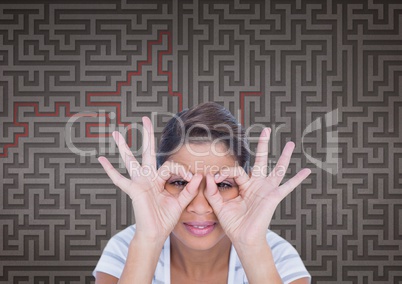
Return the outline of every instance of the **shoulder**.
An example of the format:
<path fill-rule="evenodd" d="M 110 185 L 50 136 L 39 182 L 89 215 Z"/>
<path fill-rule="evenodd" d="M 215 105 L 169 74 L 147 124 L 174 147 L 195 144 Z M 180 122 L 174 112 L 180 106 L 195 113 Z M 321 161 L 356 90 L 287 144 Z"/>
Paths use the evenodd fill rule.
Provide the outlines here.
<path fill-rule="evenodd" d="M 300 278 L 308 278 L 311 284 L 311 276 L 307 270 L 297 250 L 286 240 L 274 232 L 268 229 L 266 235 L 267 242 L 271 249 L 277 270 L 284 284 L 288 284 Z M 230 268 L 230 273 L 229 278 L 233 280 L 233 283 L 249 283 L 241 262 L 233 246 L 232 247 L 231 261 L 233 264 Z"/>
<path fill-rule="evenodd" d="M 118 256 L 126 256 L 128 252 L 129 245 L 135 233 L 135 225 L 132 225 L 128 227 L 112 236 L 110 240 L 107 243 L 104 249 L 104 253 L 107 252 L 107 254 L 111 254 L 115 253 L 117 257 Z M 125 260 L 124 258 L 124 262 L 125 264 Z"/>
<path fill-rule="evenodd" d="M 271 249 L 275 264 L 278 271 L 284 283 L 289 283 L 295 280 L 300 278 L 307 277 L 311 280 L 311 276 L 307 270 L 298 252 L 294 246 L 286 240 L 276 233 L 268 229 L 266 236 L 267 241 Z"/>
<path fill-rule="evenodd" d="M 136 225 L 134 224 L 135 225 L 131 225 L 128 227 L 112 236 L 113 237 L 109 240 L 107 245 L 113 244 L 114 243 L 119 246 L 123 246 L 128 248 L 129 245 L 131 241 L 135 234 L 136 229 Z"/>
<path fill-rule="evenodd" d="M 124 267 L 126 260 L 130 243 L 135 233 L 135 224 L 128 227 L 112 236 L 107 243 L 97 264 L 92 274 L 95 276 L 97 270 L 114 276 L 115 277 L 120 278 L 120 276 Z"/>
<path fill-rule="evenodd" d="M 266 238 L 268 243 L 275 258 L 275 256 L 279 257 L 288 254 L 292 253 L 295 254 L 299 255 L 298 254 L 297 250 L 294 248 L 292 244 L 276 233 L 268 229 L 266 234 Z"/>
<path fill-rule="evenodd" d="M 109 239 L 95 268 L 92 273 L 93 276 L 96 277 L 96 272 L 102 272 L 113 276 L 119 279 L 123 271 L 127 258 L 130 243 L 134 236 L 136 231 L 136 225 L 134 224 L 121 231 L 117 233 Z M 170 267 L 170 261 L 169 248 L 170 238 L 168 237 L 162 249 L 155 273 L 154 278 L 155 283 L 162 283 L 165 276 L 165 267 Z"/>

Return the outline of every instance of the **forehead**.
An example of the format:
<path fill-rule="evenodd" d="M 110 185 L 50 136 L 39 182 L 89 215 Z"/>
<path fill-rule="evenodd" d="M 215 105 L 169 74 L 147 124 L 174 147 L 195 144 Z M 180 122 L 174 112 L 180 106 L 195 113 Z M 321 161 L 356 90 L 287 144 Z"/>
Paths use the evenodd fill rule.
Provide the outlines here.
<path fill-rule="evenodd" d="M 200 144 L 188 143 L 184 144 L 178 151 L 171 155 L 168 159 L 183 165 L 189 170 L 193 173 L 200 173 L 204 174 L 208 173 L 214 173 L 218 172 L 221 168 L 237 166 L 236 156 L 231 155 L 228 149 L 223 142 L 219 143 L 204 143 Z"/>

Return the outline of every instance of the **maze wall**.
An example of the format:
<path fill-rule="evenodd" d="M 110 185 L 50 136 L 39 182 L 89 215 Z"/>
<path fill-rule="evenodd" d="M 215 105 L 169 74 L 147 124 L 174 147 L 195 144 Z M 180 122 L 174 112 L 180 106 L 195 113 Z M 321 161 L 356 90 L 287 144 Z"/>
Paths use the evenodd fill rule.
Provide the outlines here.
<path fill-rule="evenodd" d="M 270 163 L 275 164 L 286 141 L 291 140 L 297 144 L 288 174 L 292 175 L 302 167 L 310 167 L 314 173 L 279 205 L 270 228 L 295 245 L 313 278 L 313 283 L 402 283 L 402 125 L 402 3 L 398 1 L 151 1 L 4 1 L 0 5 L 0 176 L 1 184 L 0 207 L 0 283 L 95 283 L 91 273 L 106 243 L 111 236 L 135 222 L 129 198 L 112 184 L 97 161 L 98 155 L 105 155 L 119 168 L 120 161 L 110 135 L 113 130 L 124 130 L 134 152 L 141 147 L 141 116 L 152 117 L 157 137 L 172 114 L 202 102 L 215 101 L 227 107 L 249 131 L 252 150 L 263 125 L 273 128 Z"/>

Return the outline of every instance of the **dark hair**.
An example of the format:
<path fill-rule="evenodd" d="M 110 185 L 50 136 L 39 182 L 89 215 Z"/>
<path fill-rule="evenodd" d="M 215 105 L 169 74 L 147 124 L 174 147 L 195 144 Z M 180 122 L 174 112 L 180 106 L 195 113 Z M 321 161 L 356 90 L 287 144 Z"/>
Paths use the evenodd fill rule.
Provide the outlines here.
<path fill-rule="evenodd" d="M 245 130 L 242 126 L 228 110 L 219 104 L 214 102 L 207 102 L 182 111 L 178 113 L 172 118 L 168 122 L 163 130 L 156 156 L 158 169 L 171 155 L 186 143 L 199 143 L 214 142 L 217 138 L 219 142 L 223 142 L 231 154 L 235 156 L 238 163 L 248 174 L 249 170 L 250 156 L 248 140 L 245 134 Z"/>

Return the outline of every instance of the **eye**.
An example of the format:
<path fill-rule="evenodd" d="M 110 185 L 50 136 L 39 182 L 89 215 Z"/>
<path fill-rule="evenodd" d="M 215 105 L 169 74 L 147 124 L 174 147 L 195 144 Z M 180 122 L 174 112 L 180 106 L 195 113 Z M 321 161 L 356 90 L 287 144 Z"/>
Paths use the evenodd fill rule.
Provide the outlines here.
<path fill-rule="evenodd" d="M 184 180 L 179 180 L 168 183 L 180 189 L 184 188 L 188 182 Z M 232 188 L 233 186 L 231 184 L 223 182 L 219 183 L 217 183 L 217 185 L 220 191 L 224 191 Z"/>
<path fill-rule="evenodd" d="M 224 191 L 232 188 L 232 185 L 227 183 L 222 182 L 217 184 L 220 191 Z"/>
<path fill-rule="evenodd" d="M 170 182 L 170 184 L 178 188 L 184 188 L 188 182 L 184 180 L 178 180 L 176 181 Z"/>

